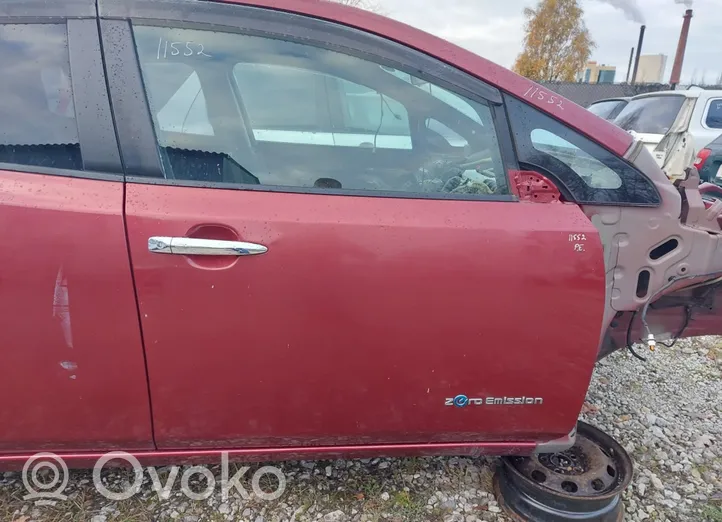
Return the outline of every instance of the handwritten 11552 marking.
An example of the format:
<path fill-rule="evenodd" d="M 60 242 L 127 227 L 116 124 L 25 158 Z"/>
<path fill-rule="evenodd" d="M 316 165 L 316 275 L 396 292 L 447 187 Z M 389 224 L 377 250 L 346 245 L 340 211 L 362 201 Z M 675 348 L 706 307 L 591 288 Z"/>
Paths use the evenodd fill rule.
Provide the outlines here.
<path fill-rule="evenodd" d="M 531 86 L 524 94 L 523 97 L 531 99 L 536 99 L 540 101 L 545 101 L 549 104 L 555 105 L 562 110 L 564 110 L 563 101 L 560 96 L 548 92 L 538 88 L 538 87 Z"/>
<path fill-rule="evenodd" d="M 165 59 L 169 56 L 177 56 L 182 55 L 187 57 L 195 55 L 196 56 L 213 57 L 205 52 L 203 44 L 190 41 L 179 41 L 173 42 L 166 40 L 161 37 L 159 41 L 157 53 L 157 60 Z"/>
<path fill-rule="evenodd" d="M 573 249 L 576 252 L 585 252 L 585 247 L 584 243 L 580 243 L 580 241 L 587 241 L 586 234 L 582 233 L 570 233 L 568 236 L 569 242 L 574 242 Z"/>

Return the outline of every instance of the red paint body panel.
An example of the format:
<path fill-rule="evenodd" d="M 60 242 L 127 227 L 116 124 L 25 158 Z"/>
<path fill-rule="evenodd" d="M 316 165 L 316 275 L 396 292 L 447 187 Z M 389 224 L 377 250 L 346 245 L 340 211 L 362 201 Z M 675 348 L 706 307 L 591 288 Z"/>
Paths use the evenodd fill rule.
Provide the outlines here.
<path fill-rule="evenodd" d="M 196 450 L 130 452 L 143 466 L 158 466 L 176 464 L 220 464 L 223 457 L 223 453 L 227 454 L 229 462 L 250 462 L 304 460 L 367 458 L 379 457 L 432 456 L 460 456 L 477 457 L 483 455 L 517 455 L 524 456 L 532 454 L 536 447 L 533 443 L 488 443 L 450 444 L 409 444 L 346 446 L 332 446 L 272 448 Z M 91 468 L 106 453 L 76 453 L 59 453 L 69 468 Z M 0 470 L 20 470 L 32 454 L 17 454 L 13 455 L 0 455 Z M 127 466 L 127 461 L 117 459 L 108 462 L 107 467 L 122 465 Z"/>
<path fill-rule="evenodd" d="M 396 41 L 448 63 L 533 105 L 590 137 L 606 148 L 623 156 L 633 142 L 631 135 L 613 124 L 593 114 L 584 108 L 528 79 L 490 61 L 474 53 L 435 36 L 392 19 L 363 10 L 328 1 L 310 0 L 225 0 L 226 3 L 235 3 L 281 10 L 305 15 L 340 23 Z"/>
<path fill-rule="evenodd" d="M 587 389 L 598 348 L 605 296 L 602 248 L 595 228 L 576 205 L 334 196 L 128 184 L 126 190 L 126 218 L 146 346 L 157 445 L 160 449 L 434 443 L 501 441 L 520 443 L 565 437 L 574 426 Z M 236 258 L 197 258 L 148 252 L 149 236 L 213 236 L 210 225 L 242 240 L 267 245 L 267 254 Z M 543 405 L 445 407 L 445 400 L 458 394 L 474 397 L 543 397 Z M 584 252 L 574 251 L 569 234 L 587 234 Z"/>
<path fill-rule="evenodd" d="M 49 449 L 61 451 L 121 448 L 136 450 L 153 448 L 147 385 L 137 312 L 122 217 L 123 183 L 0 171 L 0 268 L 0 327 L 3 359 L 0 368 L 0 396 L 4 397 L 0 413 L 0 452 Z"/>

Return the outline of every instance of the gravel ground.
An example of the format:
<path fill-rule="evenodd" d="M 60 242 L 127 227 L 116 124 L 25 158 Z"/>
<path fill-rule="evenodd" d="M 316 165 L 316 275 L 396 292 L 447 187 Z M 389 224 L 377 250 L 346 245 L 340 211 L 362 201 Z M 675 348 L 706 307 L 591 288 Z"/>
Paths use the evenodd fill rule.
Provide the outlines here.
<path fill-rule="evenodd" d="M 399 522 L 421 520 L 445 522 L 507 521 L 491 493 L 492 470 L 498 461 L 491 458 L 408 458 L 400 459 L 347 460 L 279 463 L 286 478 L 286 489 L 278 500 L 264 501 L 251 493 L 248 499 L 232 495 L 224 502 L 218 486 L 207 500 L 193 501 L 184 496 L 180 487 L 182 468 L 168 499 L 160 499 L 153 489 L 147 472 L 142 490 L 130 499 L 112 502 L 95 491 L 90 471 L 71 471 L 67 501 L 27 501 L 22 498 L 26 493 L 19 473 L 0 473 L 0 521 L 47 521 L 134 522 L 176 520 L 181 522 L 220 521 L 388 521 Z M 646 364 L 632 358 L 627 352 L 615 353 L 597 366 L 582 418 L 610 433 L 626 447 L 636 464 L 633 482 L 624 495 L 628 521 L 641 520 L 678 522 L 722 521 L 722 338 L 704 338 L 682 341 L 671 349 L 661 348 Z M 133 480 L 131 472 L 116 469 L 104 472 L 103 479 L 110 489 Z M 266 474 L 259 486 L 266 491 L 273 491 L 279 483 Z M 253 492 L 251 478 L 259 463 L 244 474 L 245 490 Z M 199 491 L 207 484 L 203 478 L 200 483 L 189 482 L 192 490 Z M 157 470 L 163 484 L 170 472 L 170 467 Z M 220 478 L 221 471 L 218 467 L 210 469 Z"/>

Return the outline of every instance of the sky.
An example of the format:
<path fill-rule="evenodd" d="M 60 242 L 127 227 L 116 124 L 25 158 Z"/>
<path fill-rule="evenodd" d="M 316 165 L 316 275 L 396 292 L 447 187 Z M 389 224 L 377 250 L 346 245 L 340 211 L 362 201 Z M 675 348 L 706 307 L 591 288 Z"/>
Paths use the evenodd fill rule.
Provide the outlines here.
<path fill-rule="evenodd" d="M 381 5 L 386 15 L 451 41 L 501 65 L 510 68 L 521 49 L 523 39 L 524 7 L 533 7 L 537 0 L 380 0 Z M 722 72 L 722 0 L 694 0 L 692 7 L 694 11 L 682 73 L 681 82 L 715 83 Z M 597 46 L 593 51 L 591 59 L 603 64 L 617 66 L 616 81 L 623 81 L 626 76 L 630 50 L 638 41 L 640 23 L 630 20 L 623 11 L 601 0 L 579 0 L 585 12 L 585 22 Z M 669 80 L 682 22 L 682 17 L 687 7 L 672 0 L 610 0 L 614 3 L 632 3 L 636 5 L 647 26 L 641 54 L 666 54 L 668 58 L 664 81 Z"/>

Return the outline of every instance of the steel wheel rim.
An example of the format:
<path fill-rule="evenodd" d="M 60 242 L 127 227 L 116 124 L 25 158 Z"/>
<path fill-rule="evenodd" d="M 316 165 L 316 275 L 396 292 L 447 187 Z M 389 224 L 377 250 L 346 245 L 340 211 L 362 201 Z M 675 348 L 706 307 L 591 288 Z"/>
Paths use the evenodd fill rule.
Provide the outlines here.
<path fill-rule="evenodd" d="M 624 449 L 613 439 L 602 431 L 579 421 L 576 441 L 573 447 L 563 452 L 539 454 L 528 457 L 511 457 L 504 459 L 504 466 L 515 479 L 527 483 L 529 487 L 537 487 L 544 492 L 560 498 L 586 500 L 601 500 L 610 499 L 624 491 L 631 481 L 632 475 L 632 462 Z"/>

